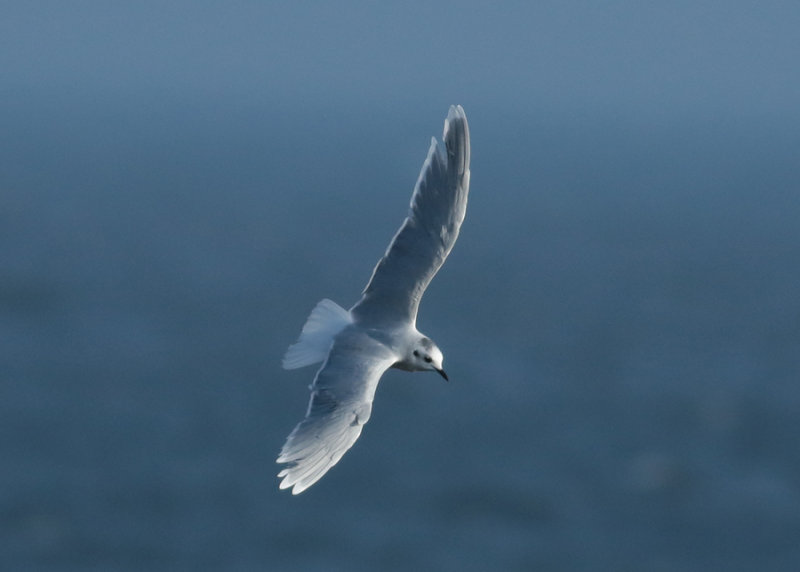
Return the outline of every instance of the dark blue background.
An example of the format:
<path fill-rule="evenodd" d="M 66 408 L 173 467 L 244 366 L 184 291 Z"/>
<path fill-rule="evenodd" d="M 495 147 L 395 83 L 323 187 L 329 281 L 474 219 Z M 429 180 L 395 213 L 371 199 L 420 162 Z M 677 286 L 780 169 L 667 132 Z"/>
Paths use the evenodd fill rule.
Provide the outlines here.
<path fill-rule="evenodd" d="M 796 66 L 800 11 L 794 3 L 523 3 L 296 4 L 181 2 L 171 3 L 19 2 L 5 9 L 0 29 L 0 560 L 14 570 L 794 570 L 800 558 L 800 231 L 800 68 Z M 319 298 L 352 305 L 403 216 L 425 152 L 452 102 L 465 105 L 472 132 L 472 193 L 461 239 L 422 303 L 419 326 L 443 347 L 450 385 L 431 375 L 388 372 L 378 392 L 371 421 L 353 450 L 323 480 L 298 498 L 277 490 L 275 457 L 285 437 L 303 414 L 313 370 L 282 371 L 279 360 Z"/>

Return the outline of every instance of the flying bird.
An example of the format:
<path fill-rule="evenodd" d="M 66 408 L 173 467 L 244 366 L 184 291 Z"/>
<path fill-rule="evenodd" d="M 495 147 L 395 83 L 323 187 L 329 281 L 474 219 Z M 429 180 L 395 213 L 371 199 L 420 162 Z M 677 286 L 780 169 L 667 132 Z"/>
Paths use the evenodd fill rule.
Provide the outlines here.
<path fill-rule="evenodd" d="M 311 396 L 306 415 L 290 434 L 276 462 L 285 465 L 278 475 L 281 489 L 292 488 L 292 494 L 298 494 L 317 482 L 351 448 L 369 419 L 376 390 L 383 373 L 390 368 L 412 371 L 435 371 L 447 381 L 441 350 L 432 340 L 417 330 L 416 321 L 419 303 L 429 283 L 445 261 L 457 239 L 466 211 L 470 177 L 470 140 L 467 120 L 462 106 L 452 106 L 444 123 L 443 145 L 433 138 L 412 195 L 409 213 L 376 266 L 360 300 L 348 311 L 328 299 L 319 302 L 309 316 L 296 343 L 289 347 L 282 364 L 287 370 L 323 362 L 310 388 Z"/>

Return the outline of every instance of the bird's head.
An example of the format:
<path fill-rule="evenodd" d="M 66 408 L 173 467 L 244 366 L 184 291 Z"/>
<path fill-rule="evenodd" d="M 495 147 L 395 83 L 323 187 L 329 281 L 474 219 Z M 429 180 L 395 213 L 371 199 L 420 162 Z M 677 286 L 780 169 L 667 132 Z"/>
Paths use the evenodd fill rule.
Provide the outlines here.
<path fill-rule="evenodd" d="M 424 371 L 433 370 L 440 374 L 444 379 L 449 381 L 447 375 L 443 369 L 443 355 L 441 351 L 432 340 L 423 336 L 412 346 L 411 354 L 407 360 L 407 363 L 412 371 Z"/>

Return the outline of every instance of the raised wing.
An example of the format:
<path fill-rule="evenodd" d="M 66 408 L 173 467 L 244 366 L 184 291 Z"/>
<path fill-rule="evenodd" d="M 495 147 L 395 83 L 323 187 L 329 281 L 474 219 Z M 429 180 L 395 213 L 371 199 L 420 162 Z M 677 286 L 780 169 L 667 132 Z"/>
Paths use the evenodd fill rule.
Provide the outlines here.
<path fill-rule="evenodd" d="M 449 111 L 443 131 L 444 148 L 433 139 L 411 199 L 410 212 L 391 242 L 385 254 L 377 264 L 361 299 L 351 310 L 353 317 L 362 323 L 415 322 L 420 300 L 426 288 L 447 257 L 457 238 L 466 212 L 470 175 L 470 144 L 467 120 L 462 106 L 452 106 Z"/>
<path fill-rule="evenodd" d="M 292 487 L 292 494 L 298 494 L 319 480 L 329 469 L 335 465 L 359 437 L 363 426 L 369 419 L 376 388 L 383 374 L 398 358 L 384 346 L 362 333 L 346 330 L 336 338 L 325 362 L 317 374 L 311 389 L 311 397 L 305 419 L 298 424 L 289 436 L 276 462 L 288 464 L 278 475 L 281 489 Z"/>

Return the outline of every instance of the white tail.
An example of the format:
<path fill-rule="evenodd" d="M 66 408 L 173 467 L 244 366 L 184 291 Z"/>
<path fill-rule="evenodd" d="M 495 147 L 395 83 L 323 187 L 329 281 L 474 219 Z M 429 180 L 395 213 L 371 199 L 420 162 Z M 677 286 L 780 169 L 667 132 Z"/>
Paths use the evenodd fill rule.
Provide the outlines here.
<path fill-rule="evenodd" d="M 329 299 L 323 299 L 315 306 L 305 324 L 297 342 L 289 347 L 283 359 L 282 365 L 284 369 L 295 369 L 323 361 L 327 355 L 334 337 L 348 325 L 352 323 L 350 313 Z"/>

